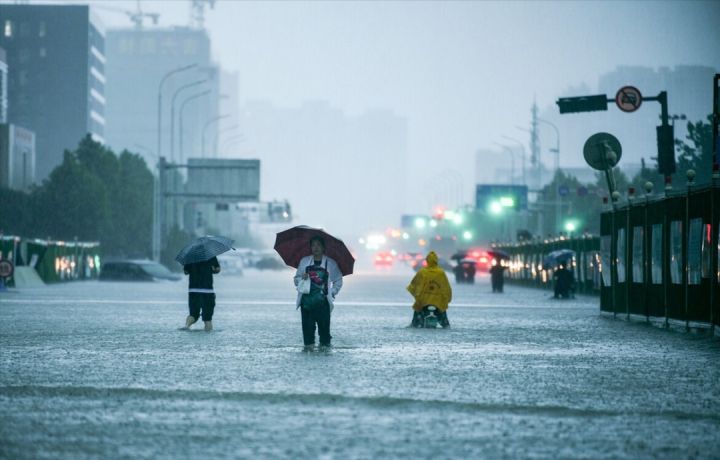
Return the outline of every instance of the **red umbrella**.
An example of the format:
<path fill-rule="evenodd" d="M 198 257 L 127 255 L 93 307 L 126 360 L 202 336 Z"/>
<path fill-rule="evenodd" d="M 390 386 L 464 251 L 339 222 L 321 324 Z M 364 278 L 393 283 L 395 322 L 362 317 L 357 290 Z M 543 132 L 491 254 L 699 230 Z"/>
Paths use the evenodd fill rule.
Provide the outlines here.
<path fill-rule="evenodd" d="M 346 246 L 343 241 L 327 233 L 323 230 L 306 226 L 297 226 L 281 232 L 277 233 L 274 248 L 288 266 L 297 268 L 302 258 L 306 256 L 310 255 L 310 241 L 312 237 L 319 236 L 323 238 L 325 242 L 325 254 L 336 261 L 341 272 L 344 276 L 352 274 L 355 260 Z"/>

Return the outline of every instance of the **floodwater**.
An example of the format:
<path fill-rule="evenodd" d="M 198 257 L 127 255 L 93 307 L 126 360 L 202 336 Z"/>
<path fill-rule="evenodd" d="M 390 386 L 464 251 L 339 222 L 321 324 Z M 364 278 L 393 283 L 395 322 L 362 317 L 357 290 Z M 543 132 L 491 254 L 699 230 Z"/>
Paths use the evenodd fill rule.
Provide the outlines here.
<path fill-rule="evenodd" d="M 178 330 L 187 315 L 185 282 L 145 283 L 78 282 L 0 294 L 0 458 L 340 458 L 720 458 L 720 343 L 714 339 L 601 317 L 595 297 L 556 302 L 544 291 L 508 286 L 504 294 L 491 294 L 487 275 L 471 286 L 454 286 L 455 299 L 449 311 L 450 330 L 417 330 L 406 327 L 412 318 L 405 286 L 412 274 L 408 272 L 366 273 L 347 277 L 332 317 L 333 350 L 328 352 L 303 353 L 299 315 L 295 308 L 291 273 L 246 272 L 245 276 L 216 276 L 217 306 L 212 333 Z"/>

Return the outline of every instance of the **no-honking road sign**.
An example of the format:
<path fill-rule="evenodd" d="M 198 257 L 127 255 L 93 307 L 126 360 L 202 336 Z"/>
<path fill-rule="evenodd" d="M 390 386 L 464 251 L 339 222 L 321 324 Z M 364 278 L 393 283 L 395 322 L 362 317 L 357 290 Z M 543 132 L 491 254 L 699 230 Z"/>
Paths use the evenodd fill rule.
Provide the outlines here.
<path fill-rule="evenodd" d="M 629 113 L 636 111 L 642 104 L 642 94 L 635 86 L 624 86 L 618 90 L 615 99 L 616 104 L 620 110 Z"/>

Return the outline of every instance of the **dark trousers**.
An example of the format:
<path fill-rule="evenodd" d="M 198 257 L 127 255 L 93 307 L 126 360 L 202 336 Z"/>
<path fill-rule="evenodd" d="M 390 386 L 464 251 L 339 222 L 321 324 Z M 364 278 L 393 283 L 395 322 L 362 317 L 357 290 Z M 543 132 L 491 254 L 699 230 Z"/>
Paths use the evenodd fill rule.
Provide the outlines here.
<path fill-rule="evenodd" d="M 329 303 L 326 301 L 323 306 L 317 307 L 311 310 L 300 307 L 302 323 L 303 339 L 305 345 L 313 345 L 315 342 L 315 337 L 316 323 L 320 341 L 320 345 L 331 345 L 330 324 L 330 312 Z"/>
<path fill-rule="evenodd" d="M 201 293 L 189 292 L 189 315 L 198 320 L 202 310 L 202 322 L 211 321 L 213 316 L 215 305 L 215 293 Z"/>

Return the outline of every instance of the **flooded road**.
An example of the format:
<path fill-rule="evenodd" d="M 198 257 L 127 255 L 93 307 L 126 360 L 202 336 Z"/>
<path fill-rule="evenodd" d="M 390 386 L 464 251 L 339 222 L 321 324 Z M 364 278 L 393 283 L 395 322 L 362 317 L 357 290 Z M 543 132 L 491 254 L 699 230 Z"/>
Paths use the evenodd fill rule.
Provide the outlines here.
<path fill-rule="evenodd" d="M 717 458 L 720 454 L 720 343 L 714 340 L 601 317 L 594 297 L 557 302 L 545 291 L 507 286 L 505 294 L 492 294 L 487 276 L 480 277 L 476 285 L 455 286 L 448 330 L 419 330 L 407 328 L 411 318 L 410 299 L 404 289 L 412 272 L 363 273 L 347 278 L 332 317 L 333 350 L 303 354 L 299 312 L 295 311 L 292 273 L 247 272 L 244 276 L 216 276 L 217 305 L 212 333 L 178 330 L 187 315 L 186 283 L 68 283 L 0 295 L 0 458 L 237 458 L 241 457 L 296 458 Z"/>

